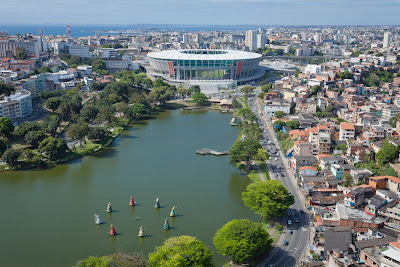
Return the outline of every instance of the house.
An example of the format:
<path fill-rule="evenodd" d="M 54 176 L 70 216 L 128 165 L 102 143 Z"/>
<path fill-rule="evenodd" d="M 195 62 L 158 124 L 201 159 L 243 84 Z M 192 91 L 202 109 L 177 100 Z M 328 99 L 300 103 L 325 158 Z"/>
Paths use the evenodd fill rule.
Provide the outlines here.
<path fill-rule="evenodd" d="M 323 169 L 327 168 L 329 165 L 336 164 L 344 164 L 345 162 L 344 158 L 343 157 L 335 156 L 326 156 L 328 157 L 324 157 L 320 158 L 320 161 L 319 166 Z"/>
<path fill-rule="evenodd" d="M 316 122 L 315 118 L 311 115 L 306 113 L 300 113 L 299 116 L 300 128 L 303 129 L 310 128 L 314 126 L 315 126 Z"/>
<path fill-rule="evenodd" d="M 302 176 L 316 176 L 318 172 L 316 167 L 306 166 L 304 166 L 299 168 L 299 174 Z"/>
<path fill-rule="evenodd" d="M 294 156 L 291 161 L 291 166 L 292 172 L 296 173 L 298 172 L 300 167 L 307 166 L 314 166 L 317 164 L 318 160 L 313 156 Z"/>
<path fill-rule="evenodd" d="M 400 267 L 400 242 L 398 241 L 394 242 L 390 242 L 389 245 L 389 249 L 388 249 L 381 253 L 383 254 L 381 266 L 384 267 Z"/>
<path fill-rule="evenodd" d="M 366 204 L 367 204 L 365 208 L 365 213 L 370 215 L 372 216 L 376 216 L 379 209 L 387 203 L 387 200 L 386 200 L 382 197 L 378 195 L 376 195 L 369 198 L 365 199 Z"/>
<path fill-rule="evenodd" d="M 312 143 L 301 141 L 294 141 L 294 154 L 298 156 L 313 156 L 314 154 L 314 148 L 312 144 Z"/>
<path fill-rule="evenodd" d="M 339 136 L 339 140 L 345 140 L 354 139 L 355 137 L 355 128 L 353 124 L 349 123 L 341 123 L 340 125 Z"/>
<path fill-rule="evenodd" d="M 381 207 L 378 211 L 378 215 L 386 219 L 386 222 L 394 222 L 398 224 L 400 223 L 400 200 L 397 200 L 390 203 L 388 203 Z"/>
<path fill-rule="evenodd" d="M 344 200 L 344 204 L 346 207 L 357 208 L 364 203 L 366 197 L 367 198 L 372 197 L 373 194 L 372 187 L 358 187 L 346 194 Z"/>
<path fill-rule="evenodd" d="M 353 180 L 353 183 L 356 184 L 360 182 L 361 181 L 365 182 L 365 179 L 371 176 L 372 176 L 373 173 L 370 171 L 366 169 L 362 169 L 354 168 L 350 170 L 350 174 Z"/>

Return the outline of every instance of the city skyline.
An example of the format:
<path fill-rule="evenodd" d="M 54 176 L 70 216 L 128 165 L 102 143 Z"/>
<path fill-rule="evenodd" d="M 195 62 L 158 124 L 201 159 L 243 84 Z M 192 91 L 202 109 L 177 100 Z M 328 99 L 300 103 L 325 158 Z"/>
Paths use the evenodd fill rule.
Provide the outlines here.
<path fill-rule="evenodd" d="M 343 0 L 335 1 L 327 0 L 322 6 L 319 1 L 309 0 L 299 3 L 293 0 L 247 0 L 243 1 L 233 0 L 213 0 L 199 1 L 195 0 L 185 1 L 174 0 L 170 1 L 152 0 L 143 2 L 120 0 L 110 2 L 102 0 L 96 2 L 96 6 L 92 3 L 73 0 L 67 2 L 58 0 L 54 1 L 47 0 L 38 2 L 18 0 L 8 3 L 0 20 L 0 24 L 12 24 L 16 20 L 20 24 L 62 24 L 66 23 L 81 24 L 179 24 L 206 25 L 242 25 L 246 24 L 253 25 L 392 25 L 399 24 L 395 17 L 400 10 L 400 0 L 385 0 L 377 2 L 371 0 L 361 1 L 357 0 L 349 2 Z"/>

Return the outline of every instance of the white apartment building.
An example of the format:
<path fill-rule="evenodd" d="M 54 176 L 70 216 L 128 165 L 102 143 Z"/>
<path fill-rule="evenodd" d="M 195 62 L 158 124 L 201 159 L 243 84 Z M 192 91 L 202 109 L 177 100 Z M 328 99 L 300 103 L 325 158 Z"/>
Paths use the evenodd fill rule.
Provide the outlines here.
<path fill-rule="evenodd" d="M 388 48 L 390 47 L 391 39 L 391 34 L 390 32 L 386 32 L 384 33 L 383 44 L 383 48 Z"/>
<path fill-rule="evenodd" d="M 388 121 L 391 118 L 395 116 L 399 113 L 400 113 L 400 108 L 390 107 L 388 108 L 384 108 L 382 111 L 382 117 L 383 119 Z"/>
<path fill-rule="evenodd" d="M 89 50 L 89 46 L 85 45 L 70 45 L 72 46 L 68 46 L 68 53 L 72 56 L 78 56 L 84 58 L 90 57 Z"/>
<path fill-rule="evenodd" d="M 246 31 L 245 36 L 245 46 L 251 51 L 253 51 L 257 49 L 257 31 L 253 30 L 248 30 L 250 31 Z"/>
<path fill-rule="evenodd" d="M 300 48 L 296 49 L 296 56 L 309 56 L 313 55 L 314 51 L 313 52 L 313 48 Z"/>
<path fill-rule="evenodd" d="M 264 111 L 267 117 L 274 117 L 275 112 L 277 111 L 281 111 L 285 113 L 286 114 L 290 114 L 290 105 L 288 104 L 277 105 L 275 104 L 267 104 L 265 105 L 264 106 Z"/>
<path fill-rule="evenodd" d="M 341 123 L 340 125 L 339 136 L 339 140 L 347 140 L 355 137 L 355 128 L 353 124 L 349 123 Z"/>
<path fill-rule="evenodd" d="M 114 48 L 102 48 L 98 50 L 98 56 L 102 58 L 113 58 L 118 57 L 118 51 Z"/>
<path fill-rule="evenodd" d="M 25 90 L 18 90 L 12 95 L 7 97 L 6 96 L 4 100 L 0 101 L 0 117 L 7 117 L 13 122 L 21 120 L 26 118 L 32 114 L 32 102 L 31 93 Z"/>
<path fill-rule="evenodd" d="M 304 72 L 307 74 L 321 74 L 321 73 L 324 69 L 324 67 L 320 65 L 318 65 L 308 64 L 306 67 Z"/>

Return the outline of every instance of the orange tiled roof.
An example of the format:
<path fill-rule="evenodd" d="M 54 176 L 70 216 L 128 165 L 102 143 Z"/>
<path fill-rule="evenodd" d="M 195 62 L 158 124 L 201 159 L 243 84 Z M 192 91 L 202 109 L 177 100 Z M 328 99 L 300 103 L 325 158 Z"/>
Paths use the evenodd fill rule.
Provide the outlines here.
<path fill-rule="evenodd" d="M 341 129 L 352 130 L 354 130 L 354 125 L 350 123 L 343 123 L 343 121 L 340 125 Z"/>
<path fill-rule="evenodd" d="M 389 244 L 394 246 L 400 249 L 400 242 L 398 241 L 394 242 L 390 242 Z"/>
<path fill-rule="evenodd" d="M 300 167 L 299 170 L 308 170 L 306 169 L 315 170 L 316 172 L 317 168 L 316 167 L 306 166 L 302 166 L 304 167 Z"/>

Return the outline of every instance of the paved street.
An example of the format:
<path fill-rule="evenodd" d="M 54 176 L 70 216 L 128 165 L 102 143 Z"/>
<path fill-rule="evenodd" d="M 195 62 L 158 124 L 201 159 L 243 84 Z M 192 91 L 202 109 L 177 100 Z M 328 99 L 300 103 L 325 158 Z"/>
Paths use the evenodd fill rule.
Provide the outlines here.
<path fill-rule="evenodd" d="M 307 249 L 309 236 L 309 220 L 308 215 L 305 211 L 304 201 L 300 197 L 300 192 L 297 188 L 296 181 L 291 178 L 288 168 L 288 162 L 285 158 L 274 135 L 270 124 L 263 113 L 259 114 L 261 107 L 255 102 L 257 97 L 249 97 L 249 105 L 251 109 L 257 116 L 258 123 L 264 128 L 261 143 L 266 150 L 270 157 L 267 163 L 271 175 L 271 179 L 281 180 L 283 184 L 295 197 L 295 204 L 293 204 L 283 219 L 284 230 L 280 239 L 277 244 L 272 250 L 268 256 L 259 266 L 294 266 L 302 260 Z M 284 246 L 283 241 L 287 241 L 288 245 Z M 293 234 L 288 234 L 290 230 Z"/>

